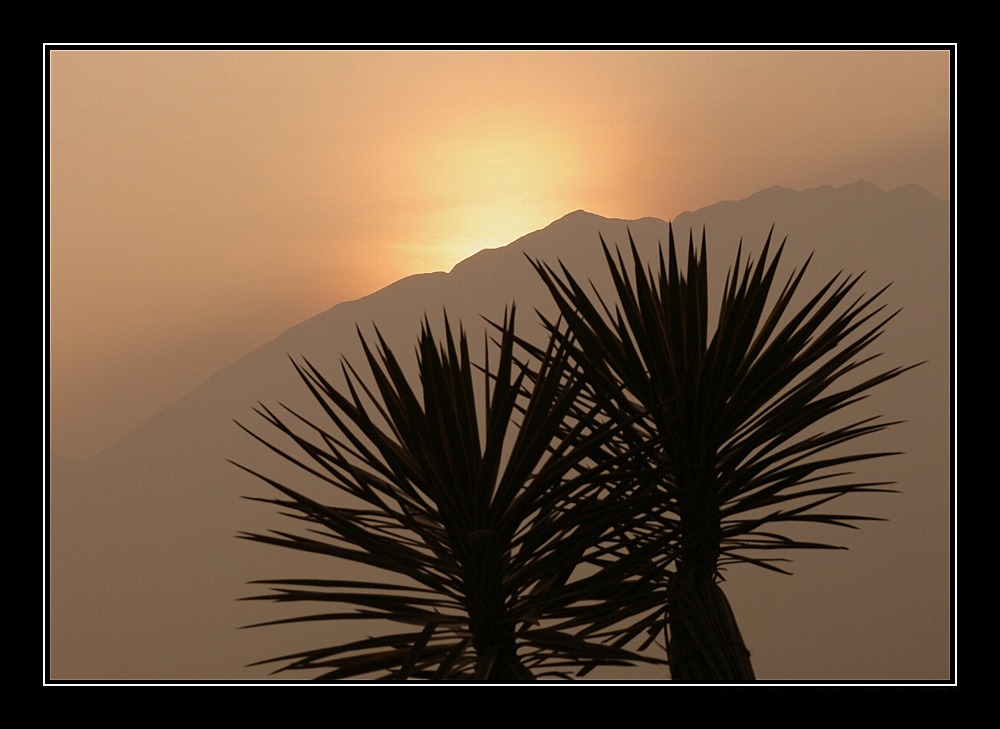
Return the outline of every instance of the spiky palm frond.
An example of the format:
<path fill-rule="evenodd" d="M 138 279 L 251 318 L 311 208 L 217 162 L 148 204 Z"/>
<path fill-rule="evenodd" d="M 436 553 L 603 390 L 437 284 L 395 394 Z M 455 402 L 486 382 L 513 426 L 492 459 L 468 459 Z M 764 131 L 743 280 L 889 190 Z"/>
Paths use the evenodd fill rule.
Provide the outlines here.
<path fill-rule="evenodd" d="M 445 343 L 439 347 L 425 319 L 417 354 L 422 394 L 414 390 L 381 334 L 376 352 L 360 337 L 375 385 L 372 391 L 345 361 L 346 394 L 336 389 L 308 362 L 294 366 L 331 423 L 320 424 L 295 415 L 306 435 L 264 406 L 257 412 L 292 441 L 302 456 L 250 434 L 313 477 L 364 504 L 364 509 L 325 505 L 278 481 L 255 473 L 286 497 L 267 500 L 313 525 L 309 537 L 287 532 L 241 535 L 253 541 L 336 557 L 394 574 L 396 581 L 268 580 L 273 592 L 252 599 L 319 602 L 339 606 L 332 612 L 274 621 L 270 624 L 312 620 L 386 620 L 414 627 L 405 631 L 277 658 L 287 670 L 318 670 L 325 681 L 374 674 L 388 679 L 423 678 L 521 681 L 545 674 L 567 675 L 605 664 L 623 664 L 639 658 L 625 648 L 629 637 L 613 629 L 624 620 L 663 609 L 652 562 L 637 550 L 623 556 L 613 531 L 641 516 L 655 514 L 650 474 L 633 470 L 633 454 L 595 458 L 613 439 L 622 442 L 622 425 L 589 417 L 578 396 L 586 382 L 585 369 L 570 362 L 570 339 L 553 339 L 529 377 L 514 355 L 514 312 L 502 323 L 497 368 L 485 367 L 484 408 L 477 408 L 467 341 L 463 330 L 457 343 L 445 318 Z"/>
<path fill-rule="evenodd" d="M 808 522 L 848 526 L 871 517 L 817 511 L 845 494 L 881 491 L 889 484 L 843 481 L 842 466 L 891 454 L 877 451 L 831 455 L 829 450 L 893 424 L 871 418 L 816 433 L 814 425 L 864 398 L 869 390 L 910 368 L 894 368 L 838 390 L 834 386 L 872 357 L 860 357 L 894 315 L 882 316 L 876 302 L 882 292 L 849 300 L 861 276 L 835 277 L 795 313 L 789 307 L 808 264 L 792 275 L 769 310 L 767 304 L 784 243 L 769 263 L 770 234 L 757 264 L 748 259 L 741 272 L 742 245 L 727 279 L 716 331 L 709 337 L 706 245 L 704 231 L 699 254 L 690 235 L 686 273 L 680 271 L 671 225 L 666 261 L 661 246 L 657 273 L 644 265 L 629 234 L 634 270 L 631 278 L 620 250 L 615 258 L 601 239 L 618 298 L 613 314 L 598 295 L 595 303 L 563 265 L 560 275 L 543 262 L 531 261 L 557 303 L 566 327 L 544 320 L 552 335 L 575 338 L 575 367 L 587 363 L 595 368 L 590 382 L 603 388 L 622 420 L 648 410 L 648 429 L 663 439 L 656 464 L 671 476 L 660 485 L 664 508 L 646 529 L 677 534 L 676 561 L 670 564 L 671 670 L 676 679 L 731 680 L 754 677 L 728 602 L 715 583 L 721 563 L 746 562 L 782 572 L 773 559 L 759 557 L 759 550 L 834 547 L 828 544 L 787 537 L 771 529 L 782 524 Z"/>

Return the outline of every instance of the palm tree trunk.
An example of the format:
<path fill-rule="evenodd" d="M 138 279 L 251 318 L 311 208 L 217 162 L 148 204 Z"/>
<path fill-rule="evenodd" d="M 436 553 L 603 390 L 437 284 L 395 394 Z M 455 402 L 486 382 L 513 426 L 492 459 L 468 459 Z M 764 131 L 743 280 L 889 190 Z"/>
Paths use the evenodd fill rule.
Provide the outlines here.
<path fill-rule="evenodd" d="M 668 586 L 667 650 L 672 680 L 683 682 L 743 682 L 756 680 L 749 656 L 729 601 L 716 581 L 722 541 L 721 515 L 714 497 L 717 491 L 714 464 L 701 458 L 690 464 L 686 457 L 699 451 L 693 444 L 681 443 L 674 452 L 678 454 L 677 482 L 679 494 L 680 530 L 680 546 L 676 573 L 671 576 Z"/>
<path fill-rule="evenodd" d="M 512 626 L 501 618 L 487 627 L 475 623 L 471 625 L 474 634 L 473 643 L 477 656 L 476 681 L 510 683 L 532 681 L 536 678 L 522 663 L 517 654 L 517 646 Z"/>
<path fill-rule="evenodd" d="M 511 641 L 503 644 L 481 649 L 477 647 L 477 664 L 476 675 L 478 681 L 494 683 L 518 683 L 536 680 L 534 675 L 521 662 L 517 655 L 515 642 Z"/>
<path fill-rule="evenodd" d="M 667 648 L 672 680 L 683 682 L 743 682 L 756 680 L 748 653 L 729 602 L 714 578 L 714 574 L 694 574 L 682 568 L 672 577 L 668 593 L 669 607 Z"/>
<path fill-rule="evenodd" d="M 475 552 L 466 575 L 467 600 L 473 643 L 477 658 L 476 681 L 508 683 L 532 681 L 536 678 L 522 663 L 517 654 L 517 642 L 515 636 L 515 626 L 510 617 L 506 594 L 504 590 L 501 575 L 505 573 L 506 565 L 501 564 L 504 558 L 490 552 L 488 541 L 477 541 L 474 546 Z"/>

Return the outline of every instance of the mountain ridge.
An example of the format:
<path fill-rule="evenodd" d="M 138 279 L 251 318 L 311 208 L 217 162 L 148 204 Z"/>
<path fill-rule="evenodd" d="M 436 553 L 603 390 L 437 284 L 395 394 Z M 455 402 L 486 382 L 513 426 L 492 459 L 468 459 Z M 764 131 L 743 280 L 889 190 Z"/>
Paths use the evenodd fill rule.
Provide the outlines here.
<path fill-rule="evenodd" d="M 610 218 L 582 209 L 577 209 L 555 220 L 544 227 L 528 233 L 501 247 L 481 250 L 457 263 L 450 271 L 424 272 L 409 275 L 362 297 L 338 303 L 330 308 L 288 328 L 276 337 L 214 373 L 175 401 L 167 405 L 156 414 L 132 431 L 90 458 L 96 458 L 104 451 L 110 449 L 178 402 L 184 399 L 245 358 L 249 357 L 296 331 L 307 327 L 310 323 L 327 316 L 335 309 L 356 304 L 407 282 L 413 283 L 428 277 L 450 276 L 465 271 L 471 261 L 481 261 L 498 251 L 509 249 L 523 250 L 525 241 L 547 231 L 556 231 L 562 224 L 600 221 L 610 224 L 642 224 L 650 221 L 664 225 L 668 222 L 651 216 L 635 219 Z M 674 220 L 679 221 L 696 214 L 715 210 L 722 206 L 735 205 L 763 199 L 770 195 L 785 194 L 798 195 L 815 194 L 819 191 L 847 193 L 863 191 L 868 194 L 874 192 L 890 195 L 911 191 L 939 202 L 944 202 L 919 185 L 912 184 L 899 186 L 888 191 L 883 190 L 873 183 L 863 180 L 838 187 L 827 185 L 796 191 L 791 188 L 775 185 L 757 192 L 741 200 L 725 200 L 695 211 L 683 211 Z M 679 224 L 675 229 L 675 236 L 683 233 Z M 78 463 L 77 459 L 65 459 Z"/>

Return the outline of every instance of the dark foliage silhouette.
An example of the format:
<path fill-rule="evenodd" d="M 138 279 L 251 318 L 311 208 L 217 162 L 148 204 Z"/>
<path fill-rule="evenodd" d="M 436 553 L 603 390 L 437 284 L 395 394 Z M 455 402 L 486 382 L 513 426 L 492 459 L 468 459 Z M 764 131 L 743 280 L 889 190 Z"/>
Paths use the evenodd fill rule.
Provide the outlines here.
<path fill-rule="evenodd" d="M 366 580 L 315 579 L 262 580 L 272 591 L 251 599 L 338 605 L 336 611 L 272 621 L 262 626 L 308 620 L 354 620 L 407 626 L 404 630 L 263 661 L 285 663 L 279 670 L 306 670 L 323 680 L 370 676 L 388 679 L 523 681 L 543 676 L 583 675 L 596 666 L 650 659 L 625 650 L 636 634 L 641 617 L 662 612 L 665 595 L 655 562 L 636 547 L 639 538 L 621 539 L 622 525 L 654 519 L 663 475 L 650 470 L 637 442 L 633 420 L 600 418 L 610 407 L 594 392 L 587 396 L 589 365 L 572 361 L 574 341 L 568 336 L 553 337 L 547 351 L 536 351 L 530 370 L 515 358 L 514 311 L 499 328 L 497 363 L 483 366 L 482 410 L 477 407 L 467 341 L 461 330 L 457 343 L 445 318 L 445 343 L 439 346 L 425 320 L 417 351 L 421 391 L 413 389 L 381 334 L 375 352 L 361 339 L 375 385 L 371 390 L 346 361 L 342 364 L 348 390 L 335 389 L 308 361 L 294 366 L 330 422 L 314 422 L 290 412 L 285 420 L 263 405 L 258 412 L 294 444 L 288 449 L 247 431 L 321 484 L 339 494 L 337 506 L 322 503 L 289 486 L 252 471 L 284 495 L 267 501 L 309 525 L 308 536 L 282 531 L 241 536 L 257 542 L 326 555 L 375 568 L 388 577 Z M 669 552 L 669 535 L 642 538 L 660 554 Z"/>
<path fill-rule="evenodd" d="M 769 309 L 767 303 L 783 246 L 769 263 L 770 234 L 758 262 L 747 261 L 741 272 L 742 244 L 726 283 L 716 331 L 709 337 L 706 245 L 704 231 L 699 252 L 690 236 L 685 274 L 680 270 L 671 226 L 666 260 L 661 246 L 657 273 L 644 265 L 630 236 L 634 272 L 630 278 L 620 251 L 615 258 L 601 239 L 619 299 L 612 314 L 599 295 L 592 299 L 563 265 L 560 274 L 542 262 L 531 260 L 558 305 L 565 324 L 544 320 L 552 336 L 573 351 L 572 368 L 590 367 L 590 384 L 615 406 L 609 415 L 623 422 L 641 417 L 647 432 L 661 440 L 651 463 L 663 475 L 659 488 L 662 511 L 636 528 L 644 534 L 672 534 L 671 551 L 659 561 L 666 590 L 666 642 L 672 678 L 681 681 L 743 681 L 755 678 L 750 657 L 727 599 L 719 585 L 722 566 L 747 562 L 781 572 L 780 560 L 761 556 L 770 550 L 836 548 L 829 544 L 800 540 L 774 531 L 783 524 L 807 522 L 846 526 L 871 517 L 828 512 L 820 508 L 847 494 L 886 491 L 887 484 L 845 480 L 844 466 L 890 453 L 845 451 L 836 447 L 894 424 L 873 417 L 821 431 L 819 422 L 864 398 L 869 390 L 910 368 L 894 368 L 860 381 L 852 373 L 873 356 L 860 358 L 895 314 L 883 316 L 875 304 L 882 292 L 849 300 L 861 276 L 836 276 L 796 312 L 789 305 L 809 262 L 789 280 Z"/>

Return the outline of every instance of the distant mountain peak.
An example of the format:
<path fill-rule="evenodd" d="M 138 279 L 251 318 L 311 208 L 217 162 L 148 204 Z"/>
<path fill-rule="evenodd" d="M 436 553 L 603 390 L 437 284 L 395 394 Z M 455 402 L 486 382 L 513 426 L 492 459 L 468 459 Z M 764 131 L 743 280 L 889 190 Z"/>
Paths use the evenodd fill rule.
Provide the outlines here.
<path fill-rule="evenodd" d="M 581 209 L 579 209 L 565 215 L 549 224 L 549 227 L 564 222 L 568 222 L 593 219 L 594 218 L 604 219 L 603 216 Z"/>

